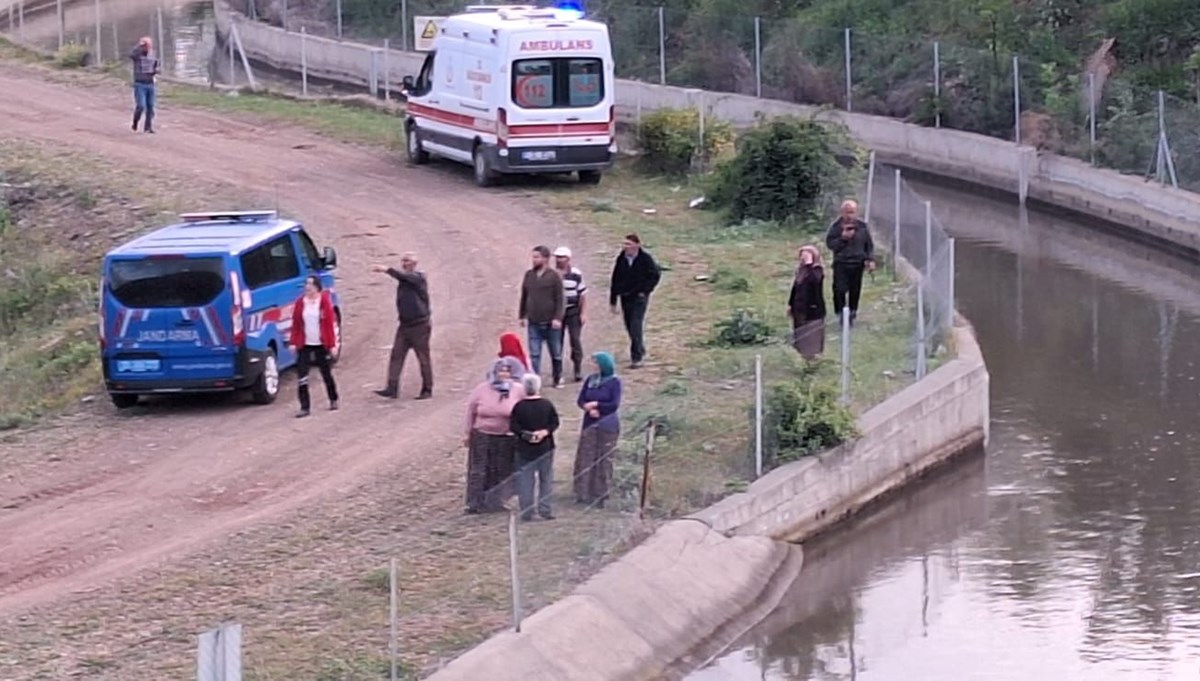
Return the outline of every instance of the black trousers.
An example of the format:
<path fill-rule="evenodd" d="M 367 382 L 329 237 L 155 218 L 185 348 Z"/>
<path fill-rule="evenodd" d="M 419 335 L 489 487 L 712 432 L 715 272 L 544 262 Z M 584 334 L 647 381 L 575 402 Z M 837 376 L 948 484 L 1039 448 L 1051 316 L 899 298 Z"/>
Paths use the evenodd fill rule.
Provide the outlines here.
<path fill-rule="evenodd" d="M 296 367 L 299 378 L 299 385 L 298 392 L 301 409 L 306 411 L 310 409 L 311 405 L 309 386 L 309 377 L 310 369 L 313 365 L 318 368 L 326 389 L 327 395 L 331 403 L 338 400 L 337 388 L 332 372 L 329 351 L 322 346 L 306 346 L 298 350 Z"/>
<path fill-rule="evenodd" d="M 865 270 L 865 265 L 858 264 L 835 263 L 833 267 L 834 272 L 833 285 L 833 303 L 836 313 L 840 316 L 845 307 L 849 306 L 852 317 L 856 316 L 859 306 L 863 277 Z"/>
<path fill-rule="evenodd" d="M 564 334 L 569 335 L 570 349 L 570 357 L 577 375 L 580 373 L 582 361 L 584 355 L 582 343 L 582 334 L 583 324 L 577 307 L 575 310 L 567 313 L 564 319 Z"/>
<path fill-rule="evenodd" d="M 630 339 L 630 354 L 632 362 L 641 362 L 646 354 L 644 339 L 644 326 L 649 297 L 636 295 L 620 296 L 625 327 Z"/>

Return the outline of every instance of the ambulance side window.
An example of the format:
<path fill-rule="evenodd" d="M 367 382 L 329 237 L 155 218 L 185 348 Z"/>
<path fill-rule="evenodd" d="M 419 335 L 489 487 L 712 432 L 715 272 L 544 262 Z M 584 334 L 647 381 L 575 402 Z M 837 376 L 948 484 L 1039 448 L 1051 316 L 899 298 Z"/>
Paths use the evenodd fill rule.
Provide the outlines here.
<path fill-rule="evenodd" d="M 414 94 L 418 95 L 422 95 L 426 93 L 430 90 L 432 82 L 434 62 L 436 53 L 431 51 L 426 58 L 415 82 L 415 89 Z"/>

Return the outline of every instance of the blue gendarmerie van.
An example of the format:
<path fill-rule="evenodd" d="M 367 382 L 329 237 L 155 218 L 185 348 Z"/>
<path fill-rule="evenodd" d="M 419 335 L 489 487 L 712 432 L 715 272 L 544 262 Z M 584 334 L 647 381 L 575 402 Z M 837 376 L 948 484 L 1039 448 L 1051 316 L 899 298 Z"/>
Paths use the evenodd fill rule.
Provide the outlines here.
<path fill-rule="evenodd" d="M 340 299 L 334 285 L 335 251 L 330 247 L 321 252 L 299 222 L 279 218 L 275 211 L 229 211 L 182 214 L 182 223 L 166 226 L 109 251 L 103 261 L 99 326 L 104 380 L 112 400 L 119 409 L 136 405 L 140 395 L 235 391 L 247 390 L 258 404 L 272 403 L 279 391 L 280 372 L 294 364 L 296 358 L 287 345 L 293 303 L 302 293 L 306 277 L 314 273 L 331 292 L 337 314 L 336 334 L 340 353 L 341 317 Z"/>

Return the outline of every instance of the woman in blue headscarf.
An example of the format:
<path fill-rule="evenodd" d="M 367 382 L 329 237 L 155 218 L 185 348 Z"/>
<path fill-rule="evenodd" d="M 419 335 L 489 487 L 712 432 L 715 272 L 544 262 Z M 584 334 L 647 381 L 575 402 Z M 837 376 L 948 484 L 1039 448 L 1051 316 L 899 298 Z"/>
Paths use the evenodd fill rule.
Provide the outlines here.
<path fill-rule="evenodd" d="M 578 503 L 603 507 L 609 495 L 609 488 L 613 474 L 613 461 L 617 451 L 620 432 L 619 410 L 622 396 L 622 383 L 615 373 L 615 362 L 612 355 L 606 352 L 597 352 L 592 357 L 596 371 L 585 380 L 577 401 L 578 406 L 585 413 L 574 468 L 574 492 Z"/>

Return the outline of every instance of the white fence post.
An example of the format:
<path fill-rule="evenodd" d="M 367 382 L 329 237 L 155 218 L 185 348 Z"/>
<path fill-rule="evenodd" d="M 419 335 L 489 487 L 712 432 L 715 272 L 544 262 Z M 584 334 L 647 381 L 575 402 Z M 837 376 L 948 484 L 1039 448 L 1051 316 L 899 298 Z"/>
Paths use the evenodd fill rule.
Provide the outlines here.
<path fill-rule="evenodd" d="M 520 633 L 521 617 L 521 591 L 518 565 L 518 545 L 517 512 L 510 512 L 509 525 L 510 563 L 512 598 L 513 625 L 516 632 Z"/>
<path fill-rule="evenodd" d="M 402 51 L 407 51 L 409 48 L 408 32 L 409 28 L 408 5 L 407 0 L 402 0 L 401 4 L 402 20 L 402 42 L 403 44 Z"/>
<path fill-rule="evenodd" d="M 755 358 L 755 480 L 763 475 L 763 433 L 764 429 L 763 400 L 763 385 L 762 372 L 763 364 L 762 355 L 758 354 Z"/>
<path fill-rule="evenodd" d="M 56 0 L 56 10 L 58 21 L 58 48 L 61 49 L 65 42 L 65 15 L 64 11 L 63 0 Z"/>
<path fill-rule="evenodd" d="M 307 58 L 307 27 L 302 25 L 300 31 L 301 55 L 302 94 L 307 97 L 308 95 L 308 81 Z"/>
<path fill-rule="evenodd" d="M 199 636 L 197 652 L 197 681 L 242 681 L 242 662 L 241 658 L 242 638 L 242 625 L 237 623 L 229 623 L 203 633 Z"/>
<path fill-rule="evenodd" d="M 898 263 L 900 255 L 901 213 L 901 195 L 902 187 L 901 170 L 897 167 L 894 171 L 894 215 L 891 262 L 893 281 L 898 280 Z"/>
<path fill-rule="evenodd" d="M 666 85 L 666 66 L 665 43 L 665 8 L 662 6 L 658 6 L 658 26 L 660 79 L 660 85 Z"/>
<path fill-rule="evenodd" d="M 941 128 L 941 91 L 940 46 L 939 41 L 934 41 L 933 46 L 934 72 L 935 124 L 935 128 Z"/>
<path fill-rule="evenodd" d="M 918 282 L 917 287 L 917 352 L 915 372 L 917 381 L 925 377 L 927 357 L 925 330 L 924 299 L 924 290 L 926 278 L 922 277 Z"/>
<path fill-rule="evenodd" d="M 1020 82 L 1019 57 L 1014 55 L 1012 62 L 1013 64 L 1014 104 L 1015 143 L 1021 145 L 1021 123 Z"/>
<path fill-rule="evenodd" d="M 158 47 L 157 52 L 159 60 L 159 64 L 160 68 L 165 68 L 165 63 L 166 47 L 164 25 L 162 6 L 156 8 L 156 12 Z"/>
<path fill-rule="evenodd" d="M 931 201 L 924 201 L 925 211 L 925 253 L 924 274 L 928 279 L 932 274 L 932 212 Z"/>
<path fill-rule="evenodd" d="M 336 34 L 339 39 L 341 39 L 343 35 L 343 23 L 342 0 L 336 0 L 336 5 L 335 9 L 336 13 Z"/>
<path fill-rule="evenodd" d="M 845 72 L 846 108 L 846 112 L 852 112 L 852 71 L 851 48 L 851 29 L 847 27 L 844 31 L 844 50 Z"/>
<path fill-rule="evenodd" d="M 383 41 L 383 83 L 384 97 L 385 101 L 390 101 L 390 41 L 386 37 Z"/>
<path fill-rule="evenodd" d="M 18 37 L 23 44 L 25 40 L 24 27 L 24 0 L 22 0 L 17 4 L 18 12 Z M 120 49 L 118 46 L 118 54 L 120 53 Z"/>
<path fill-rule="evenodd" d="M 288 30 L 288 0 L 282 0 L 281 26 L 286 33 Z"/>
<path fill-rule="evenodd" d="M 865 203 L 864 212 L 864 220 L 869 226 L 871 223 L 871 212 L 876 163 L 876 152 L 872 149 L 869 153 L 868 171 Z"/>
<path fill-rule="evenodd" d="M 754 20 L 755 54 L 756 97 L 762 98 L 762 59 L 761 36 L 761 17 L 755 15 Z"/>
<path fill-rule="evenodd" d="M 225 36 L 228 47 L 229 71 L 229 84 L 236 87 L 235 56 L 235 42 L 233 38 L 233 29 L 231 23 L 229 33 Z"/>
<path fill-rule="evenodd" d="M 1088 79 L 1089 120 L 1089 134 L 1090 160 L 1092 165 L 1096 165 L 1096 109 L 1095 72 L 1088 72 Z"/>
<path fill-rule="evenodd" d="M 236 23 L 231 21 L 230 26 L 230 31 L 236 46 L 250 86 L 252 90 L 257 90 L 257 84 L 254 76 L 243 44 L 240 39 L 240 35 L 236 27 Z"/>
<path fill-rule="evenodd" d="M 842 308 L 841 323 L 841 403 L 848 406 L 850 402 L 850 345 L 851 323 L 851 311 L 848 305 Z"/>
<path fill-rule="evenodd" d="M 102 37 L 102 29 L 100 0 L 95 0 L 94 6 L 95 24 L 95 51 L 94 49 L 95 64 L 99 65 L 103 63 Z M 11 4 L 9 9 L 10 25 L 10 29 L 13 16 L 13 10 Z M 115 45 L 116 54 L 119 54 L 119 49 Z"/>
<path fill-rule="evenodd" d="M 955 298 L 956 250 L 954 238 L 948 238 L 948 275 L 947 306 L 947 322 L 948 328 L 953 327 L 955 315 Z"/>
<path fill-rule="evenodd" d="M 378 53 L 372 49 L 369 51 L 370 59 L 368 81 L 368 87 L 369 91 L 372 96 L 378 96 L 379 82 L 379 64 Z"/>
<path fill-rule="evenodd" d="M 397 627 L 397 610 L 398 604 L 396 559 L 392 557 L 389 564 L 389 633 L 390 671 L 390 681 L 397 681 L 398 632 Z"/>

